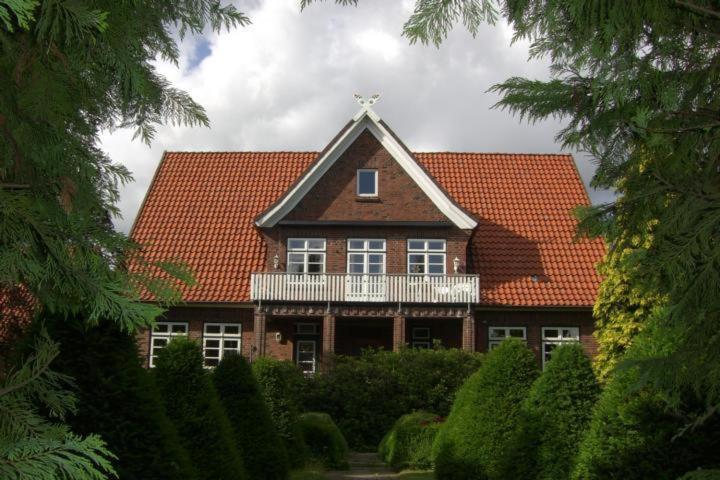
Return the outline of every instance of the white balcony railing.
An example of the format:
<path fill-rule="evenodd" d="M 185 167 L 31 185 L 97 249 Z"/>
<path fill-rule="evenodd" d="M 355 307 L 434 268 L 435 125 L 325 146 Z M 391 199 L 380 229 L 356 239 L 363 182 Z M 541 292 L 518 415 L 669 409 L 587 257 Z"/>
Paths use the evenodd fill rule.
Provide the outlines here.
<path fill-rule="evenodd" d="M 251 279 L 251 300 L 256 301 L 338 302 L 380 302 L 403 303 L 477 303 L 479 299 L 479 279 L 477 275 L 417 275 L 395 274 L 376 275 L 334 274 L 253 273 Z"/>

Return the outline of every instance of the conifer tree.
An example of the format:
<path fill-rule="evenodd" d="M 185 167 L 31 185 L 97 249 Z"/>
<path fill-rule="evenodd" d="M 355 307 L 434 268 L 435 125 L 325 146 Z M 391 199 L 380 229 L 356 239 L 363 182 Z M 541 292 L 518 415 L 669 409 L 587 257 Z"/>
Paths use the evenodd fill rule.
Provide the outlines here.
<path fill-rule="evenodd" d="M 514 438 L 506 452 L 503 469 L 505 478 L 516 478 L 546 480 L 568 479 L 572 471 L 579 444 L 588 424 L 600 390 L 589 359 L 580 344 L 561 345 L 553 351 L 544 371 L 533 384 L 522 407 L 515 430 Z"/>
<path fill-rule="evenodd" d="M 520 408 L 527 395 L 532 383 L 539 374 L 535 357 L 522 341 L 515 339 L 507 339 L 497 348 L 490 352 L 477 372 L 471 375 L 458 392 L 450 414 L 435 440 L 433 450 L 435 458 L 435 475 L 440 480 L 478 480 L 502 478 L 502 459 L 507 449 L 511 446 L 512 434 L 520 413 Z"/>
<path fill-rule="evenodd" d="M 53 364 L 56 370 L 73 378 L 77 389 L 77 411 L 66 419 L 75 433 L 86 435 L 95 433 L 103 439 L 116 458 L 112 463 L 120 480 L 139 480 L 150 478 L 157 480 L 194 479 L 196 474 L 187 451 L 182 447 L 177 432 L 167 416 L 158 390 L 148 371 L 142 367 L 135 338 L 107 320 L 96 327 L 87 328 L 81 319 L 43 318 L 48 330 L 61 347 L 60 354 Z"/>
<path fill-rule="evenodd" d="M 213 384 L 203 366 L 202 351 L 197 343 L 184 337 L 179 337 L 174 339 L 159 353 L 154 371 L 167 413 L 175 425 L 185 448 L 189 453 L 199 475 L 200 480 L 251 480 L 245 469 L 242 454 L 237 445 L 234 431 Z"/>
<path fill-rule="evenodd" d="M 248 362 L 241 355 L 225 355 L 214 371 L 212 377 L 219 396 L 234 430 L 239 448 L 242 453 L 249 476 L 252 480 L 284 480 L 288 475 L 288 459 L 285 447 L 273 423 L 267 406 Z"/>

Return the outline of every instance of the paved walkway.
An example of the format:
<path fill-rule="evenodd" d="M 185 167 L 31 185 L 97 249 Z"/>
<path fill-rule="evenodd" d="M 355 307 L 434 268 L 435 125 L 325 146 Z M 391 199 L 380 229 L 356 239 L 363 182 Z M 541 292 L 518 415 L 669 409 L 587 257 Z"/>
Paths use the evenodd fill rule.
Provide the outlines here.
<path fill-rule="evenodd" d="M 386 466 L 375 453 L 351 453 L 349 462 L 351 470 L 326 472 L 326 476 L 328 480 L 361 480 L 365 479 L 380 480 L 400 480 L 414 478 L 425 478 L 425 475 L 415 476 L 410 477 L 404 474 L 398 474 Z M 428 474 L 426 478 L 433 479 L 432 475 Z"/>

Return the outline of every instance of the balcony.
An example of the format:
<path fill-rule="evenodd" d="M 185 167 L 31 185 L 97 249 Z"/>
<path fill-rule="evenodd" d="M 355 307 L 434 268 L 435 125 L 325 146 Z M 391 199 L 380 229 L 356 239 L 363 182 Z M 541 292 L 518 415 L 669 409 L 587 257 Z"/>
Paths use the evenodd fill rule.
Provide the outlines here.
<path fill-rule="evenodd" d="M 328 302 L 420 303 L 466 304 L 479 302 L 479 279 L 477 275 L 419 275 L 397 274 L 371 275 L 347 274 L 333 274 L 253 273 L 251 279 L 251 300 L 257 301 Z"/>

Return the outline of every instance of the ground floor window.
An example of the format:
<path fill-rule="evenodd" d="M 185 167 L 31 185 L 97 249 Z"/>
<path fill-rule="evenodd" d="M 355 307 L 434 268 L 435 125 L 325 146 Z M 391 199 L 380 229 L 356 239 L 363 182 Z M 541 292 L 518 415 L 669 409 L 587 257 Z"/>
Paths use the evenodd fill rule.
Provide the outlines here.
<path fill-rule="evenodd" d="M 542 327 L 542 344 L 543 368 L 548 360 L 551 358 L 552 351 L 559 345 L 570 343 L 579 342 L 579 327 Z"/>
<path fill-rule="evenodd" d="M 157 322 L 153 328 L 151 333 L 150 352 L 150 356 L 149 365 L 151 368 L 155 366 L 155 361 L 158 353 L 161 349 L 165 348 L 173 337 L 178 336 L 187 335 L 188 329 L 188 322 Z"/>
<path fill-rule="evenodd" d="M 413 348 L 431 348 L 430 327 L 414 327 L 412 330 L 411 340 L 411 344 Z"/>
<path fill-rule="evenodd" d="M 298 340 L 296 343 L 296 362 L 305 375 L 311 375 L 316 372 L 317 364 L 317 340 Z"/>
<path fill-rule="evenodd" d="M 507 327 L 502 327 L 490 326 L 488 332 L 488 351 L 492 350 L 501 344 L 504 339 L 509 338 L 519 338 L 526 341 L 526 328 L 513 326 Z"/>
<path fill-rule="evenodd" d="M 206 367 L 216 367 L 224 355 L 231 353 L 241 354 L 241 324 L 237 323 L 205 323 L 203 334 L 203 349 L 204 363 Z"/>

